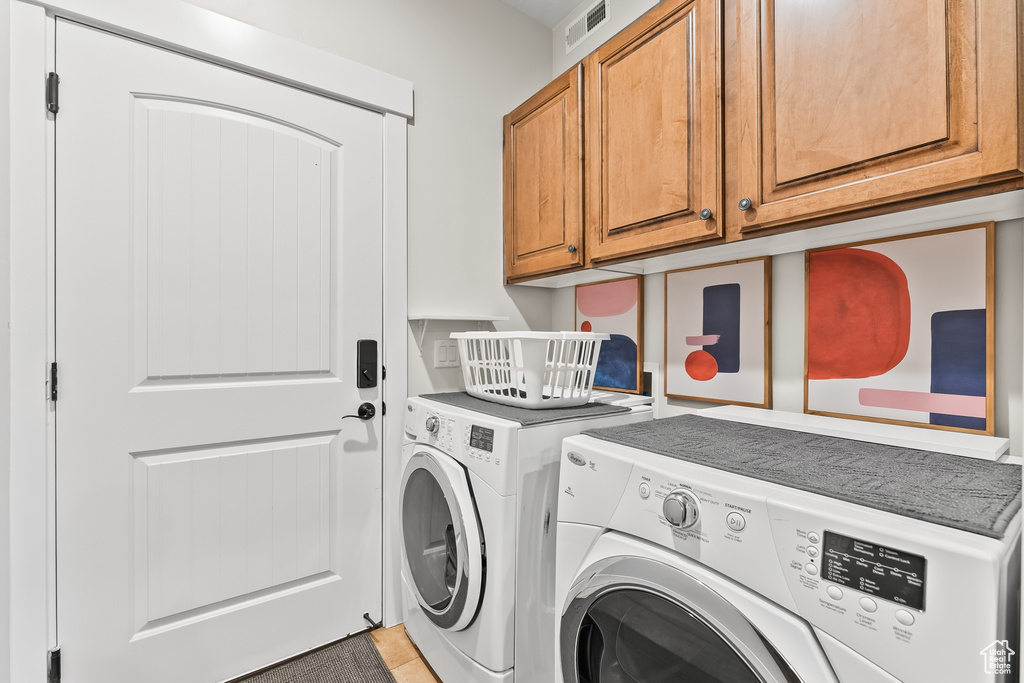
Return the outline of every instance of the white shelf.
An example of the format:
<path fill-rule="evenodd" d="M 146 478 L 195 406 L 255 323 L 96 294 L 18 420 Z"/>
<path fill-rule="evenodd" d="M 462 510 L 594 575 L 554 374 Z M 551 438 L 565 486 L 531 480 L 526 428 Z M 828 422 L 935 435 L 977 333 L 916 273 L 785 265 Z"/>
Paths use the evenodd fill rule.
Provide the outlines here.
<path fill-rule="evenodd" d="M 508 316 L 491 316 L 469 315 L 428 314 L 410 314 L 408 316 L 408 321 L 429 321 L 433 320 L 456 321 L 475 321 L 479 322 L 502 321 L 510 320 Z"/>
<path fill-rule="evenodd" d="M 417 341 L 418 350 L 421 357 L 422 355 L 422 345 L 428 325 L 430 321 L 456 321 L 477 322 L 477 329 L 481 329 L 484 322 L 505 321 L 509 320 L 508 316 L 467 315 L 445 314 L 428 314 L 408 313 L 408 319 L 411 323 L 415 321 L 419 323 L 419 335 Z"/>

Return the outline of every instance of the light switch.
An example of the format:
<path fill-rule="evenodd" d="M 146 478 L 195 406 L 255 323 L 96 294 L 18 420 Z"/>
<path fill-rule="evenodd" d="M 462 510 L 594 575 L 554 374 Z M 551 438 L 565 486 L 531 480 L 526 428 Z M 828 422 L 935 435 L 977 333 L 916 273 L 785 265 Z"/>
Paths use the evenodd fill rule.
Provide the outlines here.
<path fill-rule="evenodd" d="M 460 366 L 457 345 L 457 340 L 434 340 L 434 360 L 433 367 L 438 368 L 451 368 Z"/>

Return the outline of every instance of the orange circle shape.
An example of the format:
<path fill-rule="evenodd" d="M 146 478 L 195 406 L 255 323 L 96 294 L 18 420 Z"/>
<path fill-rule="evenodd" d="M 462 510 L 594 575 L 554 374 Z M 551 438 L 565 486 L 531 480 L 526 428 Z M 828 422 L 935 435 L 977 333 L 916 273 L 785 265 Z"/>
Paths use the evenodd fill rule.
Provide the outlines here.
<path fill-rule="evenodd" d="M 684 362 L 684 366 L 685 370 L 690 377 L 697 381 L 706 381 L 711 379 L 718 374 L 718 365 L 716 360 L 711 354 L 704 350 L 696 350 L 689 354 Z"/>

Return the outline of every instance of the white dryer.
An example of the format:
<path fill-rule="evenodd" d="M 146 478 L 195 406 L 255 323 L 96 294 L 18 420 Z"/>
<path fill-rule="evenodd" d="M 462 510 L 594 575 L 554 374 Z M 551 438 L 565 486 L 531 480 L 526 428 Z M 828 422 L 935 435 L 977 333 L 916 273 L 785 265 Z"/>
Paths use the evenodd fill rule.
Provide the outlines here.
<path fill-rule="evenodd" d="M 565 683 L 698 680 L 710 683 L 991 683 L 1017 680 L 1007 669 L 1019 652 L 1020 516 L 1020 467 L 692 415 L 592 433 L 564 440 L 558 508 L 556 578 L 558 680 Z"/>
<path fill-rule="evenodd" d="M 554 674 L 553 630 L 554 618 L 554 529 L 559 455 L 563 438 L 587 429 L 651 420 L 650 406 L 627 407 L 598 404 L 551 410 L 528 410 L 480 400 L 461 392 L 409 398 L 406 410 L 399 520 L 403 551 L 402 575 L 405 630 L 444 683 L 480 683 L 553 680 Z"/>

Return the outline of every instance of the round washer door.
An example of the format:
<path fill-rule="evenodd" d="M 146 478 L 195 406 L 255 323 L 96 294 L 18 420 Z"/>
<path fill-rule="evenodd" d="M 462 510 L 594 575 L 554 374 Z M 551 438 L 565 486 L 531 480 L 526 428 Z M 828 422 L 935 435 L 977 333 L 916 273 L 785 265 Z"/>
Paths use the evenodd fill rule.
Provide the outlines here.
<path fill-rule="evenodd" d="M 429 447 L 417 445 L 404 470 L 400 501 L 400 520 L 406 571 L 418 602 L 429 619 L 442 628 L 454 631 L 462 630 L 471 624 L 481 603 L 484 581 L 484 544 L 477 511 L 471 493 L 466 470 L 446 454 Z"/>
<path fill-rule="evenodd" d="M 640 557 L 617 557 L 603 560 L 587 569 L 571 592 L 561 621 L 560 644 L 564 683 L 603 683 L 693 681 L 712 683 L 798 683 L 803 680 L 789 666 L 783 657 L 750 623 L 737 608 L 700 581 L 660 562 Z"/>

